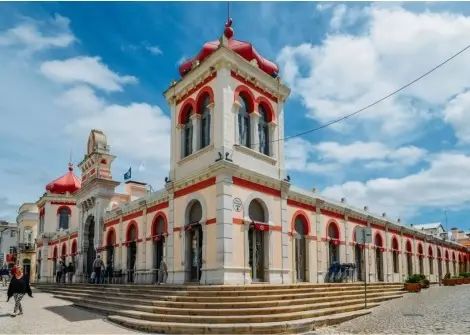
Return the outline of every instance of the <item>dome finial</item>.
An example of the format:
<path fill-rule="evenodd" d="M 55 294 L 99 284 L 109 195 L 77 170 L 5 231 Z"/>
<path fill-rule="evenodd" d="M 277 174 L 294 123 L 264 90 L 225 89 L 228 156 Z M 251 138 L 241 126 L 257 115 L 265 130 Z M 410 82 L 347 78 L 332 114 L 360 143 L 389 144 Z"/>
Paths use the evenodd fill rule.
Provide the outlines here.
<path fill-rule="evenodd" d="M 234 31 L 232 27 L 232 22 L 233 22 L 231 18 L 228 18 L 226 23 L 225 24 L 224 34 L 227 39 L 231 39 L 234 33 Z"/>
<path fill-rule="evenodd" d="M 68 169 L 69 171 L 73 171 L 73 165 L 70 161 L 68 164 Z"/>

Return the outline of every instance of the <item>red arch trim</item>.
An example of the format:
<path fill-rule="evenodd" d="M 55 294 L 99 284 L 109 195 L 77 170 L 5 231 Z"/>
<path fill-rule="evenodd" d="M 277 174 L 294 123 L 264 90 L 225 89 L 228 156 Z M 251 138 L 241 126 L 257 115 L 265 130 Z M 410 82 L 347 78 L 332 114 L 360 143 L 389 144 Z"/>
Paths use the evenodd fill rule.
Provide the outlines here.
<path fill-rule="evenodd" d="M 53 252 L 53 258 L 55 258 L 56 259 L 58 255 L 57 245 L 56 247 L 55 245 Z"/>
<path fill-rule="evenodd" d="M 69 215 L 71 215 L 71 211 L 70 207 L 66 206 L 60 206 L 57 210 L 57 214 L 59 214 L 59 213 L 62 209 L 66 209 Z"/>
<path fill-rule="evenodd" d="M 61 256 L 66 256 L 67 252 L 67 248 L 66 243 L 63 243 L 62 245 L 61 252 Z"/>
<path fill-rule="evenodd" d="M 395 250 L 399 250 L 399 245 L 398 240 L 396 236 L 393 236 L 392 239 L 392 249 Z"/>
<path fill-rule="evenodd" d="M 447 249 L 445 252 L 445 257 L 448 261 L 449 258 L 449 254 Z"/>
<path fill-rule="evenodd" d="M 234 100 L 236 101 L 240 96 L 244 97 L 248 105 L 248 113 L 252 113 L 254 111 L 255 107 L 255 98 L 252 92 L 247 86 L 243 85 L 239 85 L 235 90 L 234 95 Z"/>
<path fill-rule="evenodd" d="M 271 104 L 269 101 L 269 100 L 262 96 L 259 96 L 256 100 L 256 106 L 261 105 L 266 109 L 267 114 L 268 122 L 272 122 L 275 121 L 275 114 Z"/>
<path fill-rule="evenodd" d="M 178 118 L 178 124 L 183 124 L 185 119 L 191 114 L 191 109 L 193 113 L 196 111 L 196 102 L 194 99 L 190 98 L 188 98 L 183 104 L 180 110 Z"/>
<path fill-rule="evenodd" d="M 138 239 L 138 226 L 136 222 L 135 221 L 131 221 L 128 225 L 127 227 L 126 236 L 126 242 L 134 242 L 130 240 L 130 234 L 132 227 L 135 227 L 136 231 L 136 242 Z"/>
<path fill-rule="evenodd" d="M 114 228 L 112 227 L 108 229 L 107 233 L 106 242 L 106 246 L 114 246 L 112 245 L 116 244 L 116 233 Z"/>
<path fill-rule="evenodd" d="M 330 220 L 326 226 L 327 227 L 326 231 L 326 235 L 327 239 L 333 239 L 340 240 L 340 232 L 339 227 L 336 221 L 334 220 Z M 335 230 L 335 233 L 333 237 L 329 236 L 329 230 L 330 225 L 333 225 Z"/>
<path fill-rule="evenodd" d="M 159 217 L 163 218 L 164 226 L 164 233 L 167 234 L 168 232 L 168 224 L 166 216 L 164 213 L 165 212 L 159 211 L 161 212 L 157 212 L 153 220 L 151 230 L 151 234 L 152 236 L 156 236 L 157 234 L 157 221 Z"/>
<path fill-rule="evenodd" d="M 433 256 L 433 251 L 431 246 L 429 246 L 428 251 L 428 257 L 432 258 Z"/>
<path fill-rule="evenodd" d="M 297 218 L 297 217 L 301 217 L 304 227 L 306 236 L 310 234 L 310 230 L 311 224 L 307 214 L 302 210 L 297 210 L 292 217 L 291 226 L 291 232 L 295 232 L 295 222 Z"/>
<path fill-rule="evenodd" d="M 423 247 L 421 243 L 419 243 L 418 246 L 418 254 L 422 255 L 424 254 L 423 249 Z"/>
<path fill-rule="evenodd" d="M 212 88 L 209 86 L 205 86 L 199 91 L 196 97 L 196 103 L 197 109 L 195 109 L 197 114 L 202 114 L 202 103 L 204 102 L 204 98 L 209 95 L 209 99 L 211 103 L 214 103 L 214 94 Z"/>

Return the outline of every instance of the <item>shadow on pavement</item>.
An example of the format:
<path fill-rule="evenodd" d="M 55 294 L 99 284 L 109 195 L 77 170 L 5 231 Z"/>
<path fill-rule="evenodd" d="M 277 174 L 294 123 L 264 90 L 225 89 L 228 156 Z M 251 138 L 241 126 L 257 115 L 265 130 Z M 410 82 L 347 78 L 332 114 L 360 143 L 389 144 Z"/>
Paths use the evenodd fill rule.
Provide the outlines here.
<path fill-rule="evenodd" d="M 70 322 L 75 322 L 89 320 L 100 319 L 103 317 L 72 306 L 52 306 L 50 307 L 45 307 L 45 309 L 50 311 L 56 314 L 61 316 Z"/>
<path fill-rule="evenodd" d="M 0 317 L 6 317 L 11 315 L 8 313 L 6 314 L 0 314 Z"/>

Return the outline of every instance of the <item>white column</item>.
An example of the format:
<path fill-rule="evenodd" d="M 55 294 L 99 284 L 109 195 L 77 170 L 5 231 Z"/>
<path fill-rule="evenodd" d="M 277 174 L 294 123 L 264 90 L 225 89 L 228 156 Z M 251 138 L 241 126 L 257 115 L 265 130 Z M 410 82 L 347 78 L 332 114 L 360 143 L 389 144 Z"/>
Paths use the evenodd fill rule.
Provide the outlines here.
<path fill-rule="evenodd" d="M 195 113 L 190 117 L 192 122 L 192 153 L 193 153 L 199 150 L 201 145 L 201 115 L 196 113 Z"/>
<path fill-rule="evenodd" d="M 250 128 L 251 126 L 250 133 L 250 148 L 256 151 L 259 151 L 259 137 L 258 130 L 259 118 L 259 114 L 257 111 L 253 111 L 255 112 L 250 113 Z"/>
<path fill-rule="evenodd" d="M 276 133 L 277 127 L 276 123 L 272 122 L 271 121 L 268 125 L 269 137 L 269 153 L 271 157 L 275 159 L 277 158 L 277 154 L 276 149 L 279 144 L 279 141 L 277 141 Z"/>
<path fill-rule="evenodd" d="M 241 105 L 239 101 L 237 100 L 236 99 L 233 103 L 232 110 L 234 120 L 233 125 L 234 123 L 234 143 L 236 144 L 240 144 L 239 131 L 238 116 Z"/>

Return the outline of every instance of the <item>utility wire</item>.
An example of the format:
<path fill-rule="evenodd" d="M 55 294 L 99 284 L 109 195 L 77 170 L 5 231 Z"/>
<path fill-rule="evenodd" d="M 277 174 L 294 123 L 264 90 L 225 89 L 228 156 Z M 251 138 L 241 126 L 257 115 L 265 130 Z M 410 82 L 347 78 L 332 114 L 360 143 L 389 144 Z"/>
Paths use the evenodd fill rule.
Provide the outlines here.
<path fill-rule="evenodd" d="M 318 127 L 303 131 L 299 133 L 270 141 L 271 142 L 278 142 L 287 140 L 293 138 L 300 137 L 305 135 L 328 127 L 339 122 L 343 121 L 364 111 L 378 104 L 403 90 L 414 84 L 432 73 L 458 56 L 466 51 L 470 48 L 470 44 L 462 49 L 445 60 L 432 68 L 418 77 L 383 97 L 351 113 L 330 121 L 319 126 Z M 260 143 L 256 143 L 250 146 L 254 147 Z"/>

